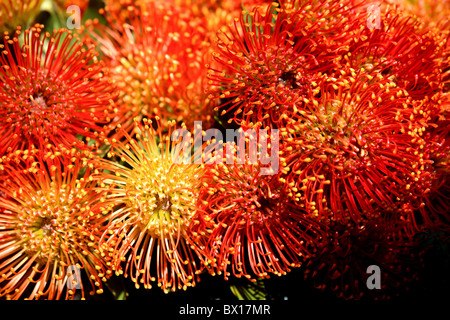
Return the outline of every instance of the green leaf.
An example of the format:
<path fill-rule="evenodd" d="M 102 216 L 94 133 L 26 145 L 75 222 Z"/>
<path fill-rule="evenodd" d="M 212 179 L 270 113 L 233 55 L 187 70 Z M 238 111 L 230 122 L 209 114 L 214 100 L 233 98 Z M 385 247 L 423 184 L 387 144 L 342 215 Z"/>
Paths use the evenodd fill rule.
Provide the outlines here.
<path fill-rule="evenodd" d="M 246 284 L 241 284 L 231 285 L 230 288 L 233 294 L 240 300 L 266 300 L 267 292 L 266 292 L 263 280 L 259 280 L 254 283 L 250 282 Z"/>

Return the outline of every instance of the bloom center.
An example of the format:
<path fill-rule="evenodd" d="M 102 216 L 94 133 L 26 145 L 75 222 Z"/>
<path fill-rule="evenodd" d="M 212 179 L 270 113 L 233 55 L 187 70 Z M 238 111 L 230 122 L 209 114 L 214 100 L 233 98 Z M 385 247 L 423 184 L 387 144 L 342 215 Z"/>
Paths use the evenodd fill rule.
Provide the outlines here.
<path fill-rule="evenodd" d="M 46 110 L 48 106 L 47 105 L 45 99 L 40 95 L 36 95 L 33 97 L 32 95 L 30 98 L 30 110 L 31 112 L 40 114 L 43 110 Z"/>
<path fill-rule="evenodd" d="M 324 109 L 320 109 L 316 116 L 318 120 L 311 132 L 320 136 L 318 142 L 322 151 L 326 151 L 329 156 L 333 157 L 339 154 L 348 158 L 359 156 L 363 158 L 368 153 L 365 149 L 367 142 L 363 136 L 364 135 L 363 128 L 358 124 L 363 116 L 356 116 L 352 113 L 355 107 L 352 103 L 347 103 L 343 105 L 333 102 Z"/>
<path fill-rule="evenodd" d="M 166 168 L 164 163 L 157 163 L 161 160 L 157 159 L 149 166 L 144 166 L 134 169 L 130 174 L 127 183 L 127 206 L 133 212 L 130 222 L 138 225 L 155 237 L 161 237 L 163 234 L 177 232 L 189 222 L 189 218 L 194 214 L 194 200 L 193 195 L 189 188 L 189 184 L 178 177 L 182 174 L 183 168 L 177 166 L 170 168 Z"/>
<path fill-rule="evenodd" d="M 38 190 L 36 197 L 27 201 L 22 212 L 18 216 L 20 222 L 18 226 L 21 236 L 24 241 L 24 246 L 29 255 L 37 255 L 38 259 L 45 261 L 49 259 L 59 259 L 62 250 L 66 251 L 72 249 L 75 245 L 70 236 L 74 227 L 73 225 L 77 220 L 73 222 L 71 218 L 74 210 L 78 210 L 79 205 L 72 205 L 73 199 L 72 194 L 68 195 L 66 190 L 63 189 L 59 191 L 52 190 L 47 193 Z"/>
<path fill-rule="evenodd" d="M 160 198 L 160 196 L 158 195 L 156 195 L 156 204 L 157 210 L 170 211 L 172 205 L 169 196 L 165 195 Z"/>
<path fill-rule="evenodd" d="M 45 217 L 41 220 L 40 224 L 40 228 L 38 229 L 41 229 L 44 236 L 50 236 L 53 230 L 51 219 L 47 217 Z"/>
<path fill-rule="evenodd" d="M 286 71 L 285 73 L 284 71 L 279 79 L 279 82 L 285 86 L 286 86 L 290 88 L 295 89 L 299 88 L 299 86 L 297 82 L 297 74 L 292 71 Z"/>

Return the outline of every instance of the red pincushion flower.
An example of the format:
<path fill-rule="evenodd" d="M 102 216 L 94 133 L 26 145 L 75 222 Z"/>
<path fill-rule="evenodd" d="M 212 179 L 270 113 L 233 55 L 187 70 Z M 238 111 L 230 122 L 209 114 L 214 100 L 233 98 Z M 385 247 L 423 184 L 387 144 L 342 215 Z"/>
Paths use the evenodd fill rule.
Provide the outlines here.
<path fill-rule="evenodd" d="M 203 252 L 205 263 L 210 265 L 210 273 L 224 274 L 225 280 L 232 274 L 237 277 L 243 276 L 253 281 L 257 278 L 268 278 L 272 274 L 283 276 L 294 267 L 298 267 L 315 252 L 315 246 L 320 234 L 319 225 L 302 209 L 293 205 L 283 193 L 281 187 L 275 177 L 261 174 L 263 166 L 252 162 L 249 157 L 245 157 L 245 162 L 239 165 L 236 155 L 232 164 L 219 163 L 206 165 L 199 197 L 198 208 L 190 226 L 191 241 Z"/>
<path fill-rule="evenodd" d="M 0 45 L 0 107 L 0 154 L 9 151 L 34 147 L 39 148 L 49 145 L 87 149 L 86 143 L 90 138 L 99 139 L 108 130 L 106 126 L 114 110 L 113 99 L 114 95 L 113 88 L 109 82 L 101 63 L 97 60 L 97 55 L 92 47 L 88 48 L 69 31 L 62 29 L 42 35 L 42 25 L 37 25 L 23 33 L 24 43 L 20 44 L 19 37 L 22 32 L 19 26 L 13 38 L 5 34 L 5 45 Z M 12 46 L 12 50 L 6 49 L 8 45 Z M 78 138 L 85 137 L 85 141 Z"/>
<path fill-rule="evenodd" d="M 0 226 L 0 296 L 15 300 L 20 298 L 35 299 L 73 299 L 78 292 L 84 300 L 86 290 L 90 288 L 91 294 L 102 293 L 102 282 L 106 280 L 112 272 L 108 270 L 101 249 L 98 245 L 100 237 L 103 233 L 106 209 L 102 203 L 106 194 L 94 189 L 96 182 L 90 179 L 92 170 L 81 156 L 71 152 L 64 156 L 56 153 L 43 154 L 39 152 L 19 151 L 2 159 L 1 174 L 6 184 L 0 183 Z M 89 283 L 83 280 L 81 273 L 86 273 Z"/>
<path fill-rule="evenodd" d="M 107 190 L 111 194 L 104 203 L 113 208 L 107 228 L 101 242 L 107 248 L 112 260 L 112 267 L 118 275 L 130 276 L 136 287 L 152 288 L 152 282 L 157 281 L 157 285 L 166 293 L 194 286 L 199 279 L 197 275 L 203 268 L 195 253 L 188 243 L 187 225 L 194 215 L 199 185 L 199 180 L 203 172 L 202 165 L 191 163 L 186 164 L 181 161 L 187 154 L 176 153 L 181 150 L 190 150 L 184 142 L 178 144 L 169 140 L 172 132 L 176 129 L 173 121 L 169 123 L 169 136 L 164 136 L 158 119 L 158 129 L 153 129 L 151 121 L 144 120 L 144 125 L 136 123 L 136 138 L 132 139 L 126 132 L 121 133 L 127 138 L 127 142 L 111 141 L 113 149 L 108 156 L 117 156 L 117 161 L 102 159 L 97 166 L 100 171 L 96 178 L 104 182 L 100 190 Z"/>
<path fill-rule="evenodd" d="M 407 291 L 409 286 L 418 279 L 418 272 L 423 265 L 422 253 L 414 250 L 416 242 L 408 237 L 398 238 L 402 228 L 400 221 L 373 216 L 370 220 L 362 219 L 358 222 L 348 220 L 339 222 L 331 220 L 327 223 L 327 236 L 323 239 L 319 254 L 310 259 L 305 266 L 305 278 L 313 281 L 315 287 L 322 290 L 332 290 L 339 298 L 348 299 L 360 299 L 367 295 L 372 299 L 389 299 Z M 381 288 L 369 290 L 366 282 L 371 274 L 366 271 L 371 264 L 380 268 Z"/>
<path fill-rule="evenodd" d="M 440 67 L 442 71 L 442 81 L 444 85 L 443 87 L 443 91 L 446 95 L 446 98 L 447 110 L 449 109 L 448 105 L 450 104 L 449 100 L 450 100 L 449 96 L 450 94 L 450 21 L 448 21 L 444 27 L 443 25 L 443 30 L 447 30 L 446 37 L 446 41 L 444 49 L 444 51 L 441 58 Z"/>
<path fill-rule="evenodd" d="M 424 143 L 421 134 L 426 127 L 425 116 L 429 107 L 425 105 L 418 106 L 409 104 L 410 99 L 405 90 L 396 88 L 396 84 L 385 80 L 380 76 L 373 84 L 372 77 L 347 75 L 331 82 L 323 87 L 320 100 L 314 100 L 311 107 L 300 111 L 298 117 L 281 130 L 283 138 L 280 148 L 280 162 L 283 167 L 280 179 L 284 184 L 289 196 L 317 216 L 328 215 L 331 211 L 336 218 L 348 216 L 357 220 L 363 215 L 371 214 L 374 205 L 389 211 L 403 203 L 397 197 L 411 186 L 407 179 L 414 179 L 415 171 L 414 166 L 420 163 L 423 155 L 420 151 Z"/>
<path fill-rule="evenodd" d="M 176 7 L 167 2 L 150 2 L 128 7 L 128 19 L 122 20 L 116 11 L 104 11 L 109 27 L 105 28 L 96 23 L 87 24 L 90 34 L 100 46 L 104 61 L 110 70 L 112 81 L 117 84 L 119 92 L 118 104 L 120 113 L 118 120 L 125 131 L 133 129 L 133 119 L 137 117 L 141 119 L 148 116 L 160 116 L 162 125 L 166 126 L 169 119 L 185 124 L 192 131 L 194 120 L 203 121 L 204 128 L 213 121 L 212 114 L 212 103 L 205 92 L 206 74 L 205 59 L 209 46 L 204 20 L 199 17 L 194 17 L 189 10 Z"/>
<path fill-rule="evenodd" d="M 217 51 L 212 54 L 219 65 L 210 67 L 209 72 L 211 99 L 218 98 L 222 99 L 219 108 L 222 115 L 233 111 L 230 121 L 234 121 L 242 127 L 251 127 L 256 124 L 273 127 L 284 127 L 286 120 L 308 103 L 310 99 L 319 93 L 318 84 L 324 78 L 324 74 L 337 67 L 333 59 L 345 51 L 345 44 L 348 39 L 342 31 L 354 23 L 346 17 L 336 18 L 351 9 L 337 5 L 339 2 L 320 1 L 316 3 L 309 2 L 292 7 L 287 5 L 277 8 L 275 3 L 265 11 L 257 6 L 251 13 L 243 13 L 227 31 L 218 30 Z"/>
<path fill-rule="evenodd" d="M 400 87 L 406 89 L 413 99 L 421 100 L 427 96 L 430 97 L 442 88 L 442 82 L 439 61 L 442 55 L 445 39 L 434 30 L 425 28 L 422 21 L 401 13 L 396 9 L 381 11 L 380 18 L 380 29 L 360 28 L 352 30 L 355 41 L 351 42 L 348 50 L 349 54 L 344 55 L 341 63 L 353 68 L 374 74 L 379 73 L 394 82 Z"/>

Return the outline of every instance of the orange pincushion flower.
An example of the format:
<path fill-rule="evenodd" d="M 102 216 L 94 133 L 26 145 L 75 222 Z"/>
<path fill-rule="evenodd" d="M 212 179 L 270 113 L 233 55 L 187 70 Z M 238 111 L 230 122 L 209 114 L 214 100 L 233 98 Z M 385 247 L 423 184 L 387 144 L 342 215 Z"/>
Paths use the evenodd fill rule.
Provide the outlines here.
<path fill-rule="evenodd" d="M 12 31 L 19 25 L 25 25 L 32 22 L 31 20 L 35 17 L 43 0 L 3 0 L 0 4 L 0 39 L 4 32 L 8 32 Z"/>
<path fill-rule="evenodd" d="M 449 110 L 450 100 L 450 19 L 443 28 L 443 30 L 446 30 L 446 39 L 443 53 L 441 57 L 440 66 L 442 73 L 443 90 L 445 97 L 443 104 L 447 104 L 446 105 L 447 112 Z"/>
<path fill-rule="evenodd" d="M 84 14 L 88 8 L 90 0 L 53 0 L 56 7 L 56 14 L 60 15 L 61 18 L 65 20 L 70 16 L 73 19 L 79 19 L 80 24 Z M 74 16 L 79 15 L 80 16 Z"/>
<path fill-rule="evenodd" d="M 110 13 L 113 13 L 116 18 L 120 21 L 126 21 L 130 16 L 135 8 L 139 7 L 141 3 L 146 4 L 156 0 L 105 0 L 105 10 Z M 127 9 L 130 8 L 130 10 Z"/>
<path fill-rule="evenodd" d="M 112 258 L 113 268 L 118 275 L 124 273 L 126 277 L 130 276 L 138 289 L 142 285 L 149 290 L 155 280 L 164 292 L 173 291 L 195 285 L 198 278 L 198 274 L 202 268 L 196 255 L 188 243 L 186 228 L 195 211 L 200 178 L 203 170 L 201 165 L 192 163 L 181 163 L 180 159 L 190 155 L 191 148 L 188 149 L 189 154 L 176 153 L 185 148 L 185 142 L 177 146 L 168 139 L 175 128 L 173 121 L 169 123 L 169 136 L 164 136 L 158 120 L 158 130 L 153 129 L 152 122 L 144 118 L 144 125 L 136 123 L 136 138 L 132 139 L 125 131 L 123 135 L 128 139 L 127 143 L 112 140 L 112 151 L 108 154 L 121 160 L 123 164 L 114 161 L 104 160 L 98 166 L 107 170 L 100 173 L 98 178 L 105 182 L 103 187 L 112 193 L 105 203 L 114 208 L 102 242 L 109 250 L 109 254 Z"/>
<path fill-rule="evenodd" d="M 97 59 L 97 54 L 92 47 L 87 48 L 83 42 L 78 41 L 76 36 L 70 31 L 62 29 L 53 31 L 52 35 L 48 33 L 42 34 L 43 25 L 38 25 L 24 32 L 24 42 L 22 46 L 18 38 L 22 32 L 19 26 L 13 38 L 5 35 L 5 46 L 0 44 L 0 106 L 0 153 L 33 147 L 40 148 L 48 145 L 57 146 L 87 148 L 86 142 L 91 138 L 98 139 L 107 131 L 107 126 L 114 111 L 114 90 L 105 74 L 102 64 Z M 79 137 L 85 137 L 85 141 L 80 141 Z M 4 48 L 9 45 L 11 50 Z"/>
<path fill-rule="evenodd" d="M 223 274 L 226 280 L 232 274 L 237 277 L 245 277 L 254 282 L 258 278 L 268 278 L 273 274 L 280 276 L 284 275 L 294 267 L 298 267 L 315 252 L 316 242 L 319 238 L 320 232 L 319 224 L 309 217 L 305 211 L 291 203 L 284 194 L 281 186 L 275 177 L 261 174 L 263 166 L 259 163 L 253 163 L 247 156 L 244 163 L 239 164 L 235 155 L 233 164 L 218 163 L 206 165 L 199 197 L 198 211 L 191 223 L 190 230 L 194 244 L 202 251 L 205 258 L 205 263 L 211 266 L 210 270 L 212 274 Z"/>
<path fill-rule="evenodd" d="M 175 7 L 169 3 L 149 1 L 142 4 L 128 7 L 129 17 L 125 22 L 118 17 L 116 12 L 106 11 L 105 16 L 109 24 L 108 28 L 103 28 L 94 22 L 88 28 L 98 44 L 111 74 L 112 81 L 116 84 L 119 90 L 118 104 L 121 115 L 118 120 L 125 130 L 132 129 L 133 119 L 137 117 L 141 119 L 147 116 L 159 116 L 163 125 L 166 125 L 168 120 L 183 122 L 192 130 L 194 120 L 202 120 L 205 127 L 212 119 L 212 103 L 204 92 L 206 80 L 205 56 L 209 46 L 203 19 L 194 17 L 190 11 Z"/>
<path fill-rule="evenodd" d="M 170 0 L 177 6 L 187 8 L 192 11 L 195 16 L 202 17 L 205 19 L 207 29 L 210 37 L 214 39 L 217 31 L 222 27 L 232 23 L 235 18 L 240 16 L 242 10 L 252 11 L 255 6 L 270 6 L 273 1 L 269 0 Z"/>
<path fill-rule="evenodd" d="M 112 272 L 107 270 L 106 264 L 98 244 L 100 237 L 103 233 L 106 208 L 101 203 L 106 194 L 93 189 L 97 182 L 89 179 L 92 169 L 84 164 L 85 160 L 69 151 L 66 158 L 57 153 L 44 155 L 38 152 L 20 151 L 7 157 L 3 157 L 1 167 L 6 184 L 0 183 L 0 225 L 0 295 L 9 299 L 73 299 L 78 292 L 84 300 L 86 288 L 90 288 L 92 294 L 102 292 L 102 284 Z M 85 273 L 89 279 L 90 285 L 82 281 L 81 273 Z M 66 160 L 74 156 L 74 161 Z"/>
<path fill-rule="evenodd" d="M 81 13 L 85 12 L 89 4 L 89 0 L 55 0 L 57 5 L 63 10 L 66 11 L 67 8 L 71 6 L 78 6 L 80 9 Z"/>

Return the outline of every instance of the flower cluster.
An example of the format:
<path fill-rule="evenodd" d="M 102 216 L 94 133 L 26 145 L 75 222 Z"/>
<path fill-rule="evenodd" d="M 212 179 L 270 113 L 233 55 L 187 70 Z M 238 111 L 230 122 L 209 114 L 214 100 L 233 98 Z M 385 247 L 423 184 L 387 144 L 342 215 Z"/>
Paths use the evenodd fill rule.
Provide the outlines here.
<path fill-rule="evenodd" d="M 45 21 L 40 0 L 7 0 L 0 4 L 0 249 L 0 299 L 84 299 L 107 291 L 136 290 L 189 291 L 208 276 L 220 277 L 239 298 L 266 297 L 261 287 L 267 279 L 296 272 L 319 289 L 329 291 L 344 299 L 390 299 L 416 283 L 426 262 L 427 236 L 447 244 L 450 238 L 450 117 L 450 40 L 447 8 L 432 0 L 426 0 L 420 8 L 412 8 L 408 1 L 381 1 L 378 5 L 352 0 L 233 0 L 105 1 L 97 14 L 88 1 L 49 1 L 59 13 L 58 19 Z M 71 6 L 78 6 L 78 30 L 55 27 L 62 11 Z M 375 289 L 369 286 L 367 269 L 381 267 L 383 283 Z M 114 277 L 130 278 L 131 288 L 115 288 Z"/>

